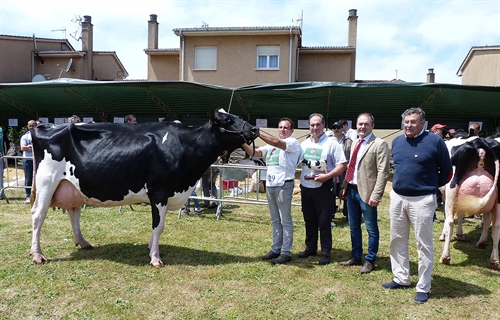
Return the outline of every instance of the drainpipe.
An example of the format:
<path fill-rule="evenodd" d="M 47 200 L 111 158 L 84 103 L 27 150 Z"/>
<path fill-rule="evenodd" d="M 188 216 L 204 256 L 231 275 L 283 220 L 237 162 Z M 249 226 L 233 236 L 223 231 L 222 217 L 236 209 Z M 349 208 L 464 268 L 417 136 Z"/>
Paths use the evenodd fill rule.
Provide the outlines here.
<path fill-rule="evenodd" d="M 289 78 L 288 82 L 291 83 L 292 81 L 292 65 L 293 47 L 292 49 L 293 40 L 292 27 L 290 27 L 290 40 L 289 57 Z"/>
<path fill-rule="evenodd" d="M 185 42 L 184 38 L 182 34 L 182 30 L 180 30 L 180 35 L 182 44 L 181 59 L 181 81 L 184 81 L 184 75 L 185 57 Z"/>

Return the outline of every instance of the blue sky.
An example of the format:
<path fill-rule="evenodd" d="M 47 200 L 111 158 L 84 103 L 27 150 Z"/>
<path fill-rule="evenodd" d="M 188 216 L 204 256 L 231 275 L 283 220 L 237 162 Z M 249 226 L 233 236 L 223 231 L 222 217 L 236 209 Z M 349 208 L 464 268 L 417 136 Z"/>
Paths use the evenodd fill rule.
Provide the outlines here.
<path fill-rule="evenodd" d="M 85 1 L 27 0 L 0 0 L 0 34 L 54 38 L 64 38 L 63 31 L 51 31 L 66 28 L 66 36 L 77 51 L 81 49 L 81 43 L 74 40 L 70 35 L 78 28 L 72 20 L 77 16 L 91 15 L 94 28 L 94 51 L 115 51 L 130 75 L 127 79 L 145 79 L 147 72 L 147 59 L 143 50 L 147 47 L 147 23 L 150 14 L 158 14 L 160 48 L 179 48 L 179 39 L 171 30 L 175 28 L 199 27 L 204 23 L 212 27 L 255 26 L 295 26 L 303 11 L 303 46 L 347 46 L 348 9 L 357 9 L 358 27 L 356 80 L 390 80 L 396 78 L 409 82 L 425 82 L 428 69 L 433 67 L 436 74 L 436 82 L 461 84 L 461 78 L 455 74 L 472 46 L 500 45 L 500 0 L 455 1 L 451 0 L 373 1 L 296 1 L 292 0 L 282 1 L 261 0 L 247 1 L 196 1 L 124 0 L 120 1 L 90 0 Z"/>

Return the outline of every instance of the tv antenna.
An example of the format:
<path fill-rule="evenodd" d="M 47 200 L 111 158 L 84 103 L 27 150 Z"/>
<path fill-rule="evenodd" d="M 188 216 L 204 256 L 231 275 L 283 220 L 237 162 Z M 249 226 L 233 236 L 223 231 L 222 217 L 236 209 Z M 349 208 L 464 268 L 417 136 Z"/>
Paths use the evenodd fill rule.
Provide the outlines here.
<path fill-rule="evenodd" d="M 292 23 L 296 23 L 297 25 L 301 25 L 300 26 L 301 31 L 303 28 L 303 11 L 302 9 L 300 17 L 294 20 L 295 19 L 292 19 Z"/>
<path fill-rule="evenodd" d="M 76 24 L 76 28 L 75 32 L 69 34 L 77 41 L 79 41 L 81 38 L 81 25 L 83 20 L 81 16 L 79 15 L 75 15 L 75 18 L 71 20 L 72 22 Z"/>
<path fill-rule="evenodd" d="M 61 31 L 64 33 L 64 38 L 67 39 L 66 33 L 66 29 L 64 26 L 63 29 L 57 29 L 51 30 L 52 32 Z"/>
<path fill-rule="evenodd" d="M 201 21 L 202 23 L 201 29 L 202 28 L 208 29 L 209 28 L 209 24 L 204 21 Z"/>

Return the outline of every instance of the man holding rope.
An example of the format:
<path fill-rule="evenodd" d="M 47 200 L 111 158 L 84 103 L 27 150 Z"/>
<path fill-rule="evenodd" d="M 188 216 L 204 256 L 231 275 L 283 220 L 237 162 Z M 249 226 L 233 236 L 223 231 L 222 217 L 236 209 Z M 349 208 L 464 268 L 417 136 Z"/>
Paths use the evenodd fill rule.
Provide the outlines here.
<path fill-rule="evenodd" d="M 294 131 L 294 122 L 290 119 L 285 117 L 280 119 L 278 127 L 279 138 L 270 135 L 260 130 L 260 137 L 267 145 L 254 149 L 246 144 L 241 145 L 247 154 L 265 158 L 267 167 L 266 186 L 266 192 L 272 225 L 273 241 L 271 249 L 267 254 L 262 257 L 263 260 L 272 260 L 272 264 L 283 264 L 291 261 L 292 256 L 291 251 L 293 243 L 293 223 L 291 211 L 291 206 L 293 190 L 295 182 L 295 173 L 301 154 L 301 148 L 299 143 L 295 138 L 291 137 Z"/>

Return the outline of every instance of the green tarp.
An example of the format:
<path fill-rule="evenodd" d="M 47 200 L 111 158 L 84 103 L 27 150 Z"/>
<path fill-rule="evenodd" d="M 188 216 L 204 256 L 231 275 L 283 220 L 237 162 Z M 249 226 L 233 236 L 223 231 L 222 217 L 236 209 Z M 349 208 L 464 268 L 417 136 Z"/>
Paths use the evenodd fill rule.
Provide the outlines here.
<path fill-rule="evenodd" d="M 74 114 L 83 117 L 93 117 L 95 121 L 113 121 L 113 117 L 122 117 L 127 114 L 135 114 L 140 122 L 157 121 L 159 117 L 171 120 L 178 119 L 187 124 L 199 124 L 206 121 L 206 113 L 221 107 L 254 123 L 258 119 L 268 119 L 268 126 L 275 127 L 280 117 L 286 116 L 296 120 L 306 120 L 312 112 L 322 113 L 327 119 L 329 124 L 343 117 L 353 121 L 360 112 L 370 112 L 375 116 L 377 128 L 400 128 L 400 114 L 409 107 L 422 107 L 431 123 L 445 123 L 453 127 L 466 127 L 469 121 L 484 121 L 483 128 L 490 131 L 494 130 L 500 117 L 500 87 L 477 86 L 425 83 L 345 83 L 317 82 L 257 85 L 235 88 L 231 88 L 179 81 L 131 81 L 105 82 L 70 79 L 60 79 L 45 82 L 25 83 L 0 83 L 0 124 L 6 128 L 9 119 L 16 118 L 22 126 L 29 119 L 47 117 L 52 121 L 54 117 L 67 117 Z"/>

